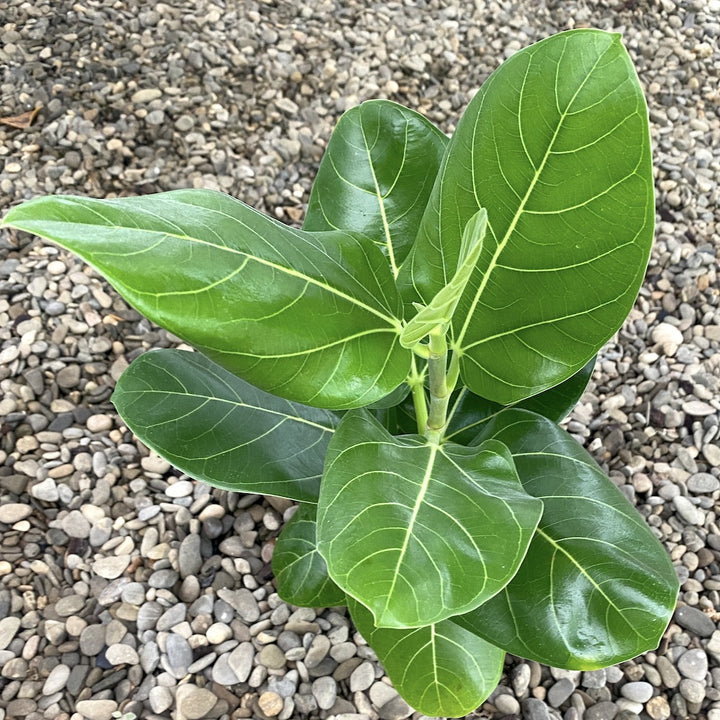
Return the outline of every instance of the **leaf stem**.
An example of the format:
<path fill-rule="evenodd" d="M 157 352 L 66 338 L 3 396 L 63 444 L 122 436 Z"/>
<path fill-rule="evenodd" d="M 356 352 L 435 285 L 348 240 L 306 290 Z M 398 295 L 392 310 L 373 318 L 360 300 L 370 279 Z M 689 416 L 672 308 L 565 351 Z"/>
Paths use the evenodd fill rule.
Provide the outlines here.
<path fill-rule="evenodd" d="M 428 416 L 427 402 L 424 385 L 424 372 L 418 373 L 416 359 L 413 355 L 411 373 L 407 381 L 411 388 L 417 425 L 419 434 L 425 433 Z"/>
<path fill-rule="evenodd" d="M 436 444 L 440 444 L 447 420 L 447 410 L 451 393 L 458 376 L 457 369 L 459 361 L 455 360 L 458 353 L 454 353 L 450 365 L 450 374 L 454 376 L 452 383 L 448 385 L 448 374 L 447 359 L 448 351 L 444 328 L 439 326 L 429 333 L 429 341 L 430 355 L 428 359 L 428 374 L 429 380 L 430 402 L 427 421 L 424 434 L 429 441 Z"/>

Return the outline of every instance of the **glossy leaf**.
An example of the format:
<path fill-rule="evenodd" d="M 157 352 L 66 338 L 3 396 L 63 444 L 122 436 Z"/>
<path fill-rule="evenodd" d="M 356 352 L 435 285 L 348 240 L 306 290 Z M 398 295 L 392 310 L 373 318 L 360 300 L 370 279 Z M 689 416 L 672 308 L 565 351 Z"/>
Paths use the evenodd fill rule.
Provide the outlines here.
<path fill-rule="evenodd" d="M 305 406 L 276 397 L 255 388 L 200 354 L 172 349 L 160 349 L 143 354 L 128 367 L 119 380 L 112 399 L 126 424 L 145 444 L 191 477 L 231 491 L 275 495 L 313 503 L 317 500 L 325 453 L 339 418 L 331 412 Z"/>
<path fill-rule="evenodd" d="M 427 305 L 423 307 L 404 327 L 400 337 L 401 344 L 407 348 L 412 348 L 432 331 L 439 326 L 445 329 L 449 326 L 460 298 L 478 261 L 482 247 L 487 225 L 487 211 L 481 208 L 468 222 L 464 230 L 457 270 L 448 284 L 441 289 Z"/>
<path fill-rule="evenodd" d="M 163 194 L 107 200 L 60 196 L 35 199 L 9 211 L 5 224 L 45 237 L 72 251 L 103 273 L 120 293 L 144 315 L 189 342 L 223 366 L 266 391 L 304 403 L 338 409 L 364 405 L 386 396 L 404 380 L 410 367 L 410 353 L 399 345 L 401 304 L 385 258 L 369 240 L 346 232 L 309 233 L 289 228 L 222 193 L 204 190 L 181 190 Z"/>
<path fill-rule="evenodd" d="M 488 209 L 488 229 L 479 263 L 460 301 L 453 323 L 453 348 L 461 351 L 461 377 L 474 394 L 508 405 L 556 385 L 578 371 L 622 324 L 634 301 L 643 278 L 653 236 L 654 210 L 652 166 L 646 106 L 634 69 L 618 35 L 586 29 L 560 33 L 516 53 L 492 74 L 468 106 L 451 140 L 413 250 L 399 274 L 407 300 L 429 301 L 448 281 L 457 264 L 463 227 L 481 206 Z"/>
<path fill-rule="evenodd" d="M 474 634 L 465 630 L 450 620 L 421 628 L 399 629 L 378 628 L 374 626 L 372 614 L 357 601 L 349 600 L 349 607 L 352 619 L 359 631 L 376 652 L 394 686 L 413 708 L 427 716 L 459 717 L 472 712 L 484 702 L 499 682 L 503 667 L 505 653 Z"/>
<path fill-rule="evenodd" d="M 448 141 L 447 137 L 424 117 L 409 109 L 386 100 L 371 100 L 349 110 L 341 117 L 330 139 L 313 186 L 303 227 L 312 231 L 335 230 L 350 230 L 361 233 L 375 242 L 388 258 L 394 272 L 407 255 L 414 239 Z"/>
<path fill-rule="evenodd" d="M 566 669 L 594 669 L 624 661 L 657 647 L 675 607 L 679 585 L 670 558 L 644 520 L 589 456 L 569 435 L 549 421 L 527 410 L 506 410 L 490 422 L 477 441 L 499 440 L 510 448 L 524 489 L 544 502 L 544 514 L 523 564 L 509 585 L 488 603 L 455 621 L 511 653 Z"/>
<path fill-rule="evenodd" d="M 446 439 L 462 444 L 467 444 L 477 436 L 483 424 L 503 410 L 504 406 L 473 394 L 467 387 L 463 387 L 455 396 L 451 405 L 448 428 L 445 435 Z M 577 403 L 585 389 L 594 369 L 596 358 L 592 358 L 582 369 L 561 384 L 532 397 L 522 400 L 513 406 L 530 410 L 557 423 L 564 419 Z"/>
<path fill-rule="evenodd" d="M 355 410 L 344 415 L 328 448 L 318 507 L 318 549 L 327 562 L 330 577 L 349 595 L 371 609 L 377 627 L 415 627 L 431 624 L 471 609 L 493 596 L 511 579 L 523 558 L 542 511 L 542 503 L 524 493 L 516 475 L 510 455 L 501 443 L 491 442 L 472 449 L 453 444 L 433 445 L 418 436 L 393 437 L 367 411 Z"/>
<path fill-rule="evenodd" d="M 294 605 L 309 607 L 329 607 L 345 604 L 346 600 L 345 594 L 329 577 L 325 561 L 317 551 L 316 536 L 316 509 L 315 505 L 301 504 L 291 519 L 284 526 L 275 546 L 272 561 L 272 568 L 277 580 L 278 593 L 284 601 Z"/>

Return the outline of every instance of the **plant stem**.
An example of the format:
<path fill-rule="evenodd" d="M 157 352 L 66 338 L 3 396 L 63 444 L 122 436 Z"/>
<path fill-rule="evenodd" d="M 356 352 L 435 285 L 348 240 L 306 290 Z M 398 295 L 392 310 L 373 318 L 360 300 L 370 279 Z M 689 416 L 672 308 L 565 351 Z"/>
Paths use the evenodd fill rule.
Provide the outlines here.
<path fill-rule="evenodd" d="M 424 434 L 426 427 L 428 415 L 427 403 L 424 385 L 424 373 L 417 372 L 417 366 L 415 357 L 413 357 L 411 374 L 408 380 L 411 389 L 415 411 L 417 425 L 419 434 Z"/>
<path fill-rule="evenodd" d="M 428 359 L 428 368 L 430 403 L 425 431 L 426 438 L 433 443 L 437 444 L 441 441 L 447 420 L 447 410 L 451 393 L 457 378 L 456 359 L 457 353 L 454 353 L 450 369 L 454 376 L 450 385 L 448 384 L 447 351 L 447 343 L 442 328 L 438 328 L 430 333 L 429 338 L 430 355 Z"/>

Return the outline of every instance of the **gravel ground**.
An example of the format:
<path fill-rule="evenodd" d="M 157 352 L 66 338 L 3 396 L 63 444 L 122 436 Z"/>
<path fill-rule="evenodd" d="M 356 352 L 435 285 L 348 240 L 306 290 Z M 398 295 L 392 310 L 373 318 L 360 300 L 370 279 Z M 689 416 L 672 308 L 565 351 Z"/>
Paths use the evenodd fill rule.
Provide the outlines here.
<path fill-rule="evenodd" d="M 646 282 L 627 324 L 603 351 L 588 391 L 570 418 L 569 427 L 644 515 L 671 553 L 682 583 L 679 608 L 658 651 L 606 670 L 572 673 L 509 657 L 501 686 L 472 717 L 585 720 L 696 718 L 720 720 L 720 534 L 717 505 L 720 494 L 720 310 L 718 286 L 720 140 L 718 54 L 719 0 L 484 1 L 416 0 L 392 1 L 182 0 L 153 6 L 132 0 L 0 0 L 0 119 L 41 107 L 30 128 L 0 124 L 0 209 L 39 194 L 67 192 L 97 196 L 146 193 L 189 186 L 223 189 L 287 222 L 299 223 L 322 149 L 340 112 L 367 98 L 386 97 L 415 107 L 449 133 L 468 99 L 499 61 L 521 47 L 562 29 L 591 26 L 622 31 L 648 95 L 657 169 L 658 235 Z M 290 503 L 217 491 L 189 481 L 133 439 L 108 402 L 114 382 L 128 363 L 149 347 L 172 346 L 177 340 L 147 323 L 75 257 L 22 235 L 3 233 L 0 241 L 0 719 L 109 720 L 115 710 L 145 718 L 330 718 L 345 720 L 420 718 L 396 696 L 373 653 L 351 627 L 344 611 L 293 609 L 277 598 L 269 565 L 273 542 Z"/>

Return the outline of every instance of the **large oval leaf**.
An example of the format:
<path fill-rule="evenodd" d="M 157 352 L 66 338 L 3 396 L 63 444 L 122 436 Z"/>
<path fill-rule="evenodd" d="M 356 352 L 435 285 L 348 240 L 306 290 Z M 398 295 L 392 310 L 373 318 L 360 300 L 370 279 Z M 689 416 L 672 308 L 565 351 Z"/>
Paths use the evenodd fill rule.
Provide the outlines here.
<path fill-rule="evenodd" d="M 340 605 L 346 602 L 345 594 L 329 577 L 325 561 L 317 550 L 316 537 L 316 509 L 315 505 L 301 504 L 289 522 L 284 526 L 275 546 L 272 561 L 272 568 L 278 582 L 278 593 L 283 600 L 294 605 L 308 607 L 324 607 Z"/>
<path fill-rule="evenodd" d="M 525 491 L 543 500 L 544 514 L 522 566 L 507 587 L 483 606 L 455 621 L 509 652 L 557 667 L 572 669 L 592 669 L 615 664 L 657 647 L 677 602 L 678 582 L 670 558 L 641 516 L 587 454 L 569 435 L 546 419 L 526 410 L 505 410 L 490 422 L 477 441 L 499 440 L 510 448 Z"/>
<path fill-rule="evenodd" d="M 332 412 L 305 406 L 276 397 L 255 388 L 200 354 L 172 349 L 159 349 L 143 354 L 130 365 L 119 379 L 112 399 L 125 423 L 145 444 L 191 477 L 231 491 L 274 495 L 310 502 L 317 500 L 325 452 L 339 418 Z"/>
<path fill-rule="evenodd" d="M 10 210 L 4 223 L 45 237 L 74 252 L 99 270 L 128 301 L 149 318 L 189 342 L 221 365 L 268 392 L 307 404 L 338 409 L 365 405 L 386 396 L 404 380 L 410 367 L 410 353 L 399 345 L 401 303 L 385 257 L 369 239 L 343 232 L 309 233 L 289 228 L 222 193 L 205 190 L 183 190 L 155 195 L 107 200 L 60 196 L 36 199 Z"/>
<path fill-rule="evenodd" d="M 553 36 L 515 54 L 492 75 L 469 104 L 451 140 L 414 247 L 399 276 L 411 301 L 417 294 L 425 303 L 446 285 L 455 270 L 464 226 L 481 206 L 488 210 L 488 232 L 477 268 L 460 300 L 453 324 L 453 348 L 461 354 L 461 376 L 475 394 L 507 405 L 557 384 L 579 370 L 620 326 L 632 305 L 642 281 L 652 241 L 654 217 L 653 181 L 646 106 L 637 77 L 619 36 L 596 30 L 576 30 Z"/>
<path fill-rule="evenodd" d="M 510 455 L 501 443 L 491 442 L 472 449 L 453 444 L 433 445 L 418 436 L 393 437 L 366 410 L 352 410 L 343 417 L 329 446 L 318 506 L 318 549 L 326 561 L 330 576 L 344 591 L 372 610 L 377 627 L 414 627 L 429 625 L 473 608 L 496 594 L 512 577 L 523 558 L 542 511 L 542 502 L 526 494 L 518 481 Z"/>
<path fill-rule="evenodd" d="M 409 109 L 387 100 L 371 100 L 349 110 L 341 117 L 330 139 L 311 192 L 303 228 L 311 231 L 334 230 L 350 230 L 361 233 L 374 241 L 386 255 L 394 274 L 407 255 L 413 242 L 444 153 L 448 138 L 424 117 Z"/>
<path fill-rule="evenodd" d="M 505 653 L 501 650 L 449 620 L 421 628 L 399 629 L 377 628 L 373 623 L 372 614 L 358 602 L 349 599 L 349 608 L 351 616 L 359 631 L 377 654 L 396 689 L 413 708 L 427 716 L 454 717 L 464 716 L 477 708 L 497 686 L 502 672 Z"/>

